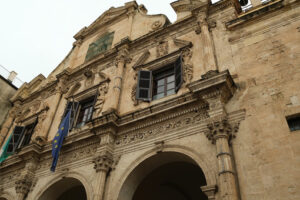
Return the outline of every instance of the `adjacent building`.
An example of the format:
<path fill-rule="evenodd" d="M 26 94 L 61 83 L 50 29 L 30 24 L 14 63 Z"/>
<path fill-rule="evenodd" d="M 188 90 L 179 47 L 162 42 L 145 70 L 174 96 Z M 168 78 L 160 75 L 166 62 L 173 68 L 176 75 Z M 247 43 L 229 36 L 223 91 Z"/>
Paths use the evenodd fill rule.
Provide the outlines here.
<path fill-rule="evenodd" d="M 12 106 L 11 102 L 9 101 L 11 97 L 15 94 L 18 88 L 12 83 L 14 79 L 17 74 L 13 71 L 12 71 L 8 77 L 9 78 L 6 78 L 0 74 L 0 115 L 0 127 L 1 127 L 7 116 L 9 111 Z"/>
<path fill-rule="evenodd" d="M 52 200 L 56 199 L 119 200 L 163 199 L 186 200 L 194 199 L 225 200 L 278 200 L 285 199 L 300 200 L 300 53 L 300 1 L 292 0 L 252 1 L 251 5 L 243 1 L 243 8 L 236 0 L 223 0 L 213 4 L 208 1 L 192 0 L 179 0 L 170 4 L 177 14 L 177 20 L 172 24 L 165 15 L 148 15 L 145 7 L 133 1 L 117 8 L 111 7 L 90 25 L 81 29 L 76 35 L 72 50 L 47 78 L 40 75 L 22 86 L 10 100 L 14 104 L 1 130 L 0 146 L 8 145 L 5 152 L 10 155 L 0 166 L 0 200 Z M 71 111 L 70 130 L 63 143 L 55 173 L 50 171 L 52 160 L 52 143 L 61 122 Z"/>

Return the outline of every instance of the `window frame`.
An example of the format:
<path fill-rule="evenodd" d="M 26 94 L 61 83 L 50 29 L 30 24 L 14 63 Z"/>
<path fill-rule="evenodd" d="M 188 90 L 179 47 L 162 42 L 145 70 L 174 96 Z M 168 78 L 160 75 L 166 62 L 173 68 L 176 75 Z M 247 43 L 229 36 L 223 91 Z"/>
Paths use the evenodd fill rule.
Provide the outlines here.
<path fill-rule="evenodd" d="M 291 115 L 293 116 L 286 117 L 286 121 L 289 128 L 290 132 L 300 131 L 300 114 L 295 114 L 297 115 Z"/>
<path fill-rule="evenodd" d="M 166 94 L 167 92 L 164 93 L 164 96 L 158 98 L 154 97 L 157 93 L 156 94 L 155 88 L 157 88 L 155 85 L 155 79 L 159 79 L 154 77 L 159 74 L 169 70 L 171 72 L 173 72 L 169 74 L 174 77 L 175 90 L 174 94 L 176 94 L 180 88 L 183 82 L 183 58 L 181 52 L 178 57 L 178 54 L 171 59 L 168 60 L 170 61 L 154 68 L 149 67 L 148 70 L 139 70 L 138 73 L 138 77 L 136 91 L 136 99 L 139 100 L 146 101 L 150 102 L 151 101 L 160 99 L 173 94 Z M 142 83 L 143 79 L 141 79 L 141 73 L 144 73 L 147 72 L 151 74 L 150 79 L 149 87 L 148 88 L 144 88 L 141 83 Z M 141 97 L 141 94 L 140 96 L 142 90 L 148 90 L 148 96 L 144 97 L 146 96 Z M 162 74 L 162 77 L 167 76 Z M 166 87 L 167 89 L 167 84 Z"/>

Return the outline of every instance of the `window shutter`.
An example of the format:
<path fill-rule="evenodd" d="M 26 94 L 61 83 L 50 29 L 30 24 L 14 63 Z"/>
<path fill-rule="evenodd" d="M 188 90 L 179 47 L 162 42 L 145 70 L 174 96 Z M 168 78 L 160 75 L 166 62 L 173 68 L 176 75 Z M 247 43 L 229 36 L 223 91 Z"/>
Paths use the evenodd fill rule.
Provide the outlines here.
<path fill-rule="evenodd" d="M 177 92 L 180 88 L 182 84 L 183 80 L 182 75 L 182 54 L 175 62 L 174 71 L 175 69 L 175 91 Z"/>
<path fill-rule="evenodd" d="M 8 153 L 13 153 L 16 149 L 17 148 L 20 141 L 24 132 L 25 127 L 23 126 L 16 126 L 14 129 L 13 133 L 11 134 L 13 134 L 8 145 L 7 152 Z"/>
<path fill-rule="evenodd" d="M 138 74 L 138 81 L 136 95 L 136 99 L 138 99 L 146 101 L 151 101 L 152 97 L 152 72 L 150 71 L 139 71 Z"/>
<path fill-rule="evenodd" d="M 68 102 L 66 107 L 62 118 L 60 123 L 60 125 L 62 121 L 69 111 L 71 110 L 70 121 L 70 127 L 68 128 L 72 129 L 73 127 L 73 125 L 76 115 L 79 104 L 79 103 L 74 101 L 70 101 Z"/>
<path fill-rule="evenodd" d="M 31 135 L 29 137 L 25 137 L 24 140 L 21 145 L 18 145 L 18 147 L 20 147 L 24 145 L 25 144 L 29 144 L 31 139 L 31 137 L 34 131 L 36 124 L 37 126 L 38 120 L 38 116 L 33 124 L 32 129 L 31 127 L 30 133 L 27 134 Z M 26 128 L 25 126 L 25 128 L 24 131 Z"/>

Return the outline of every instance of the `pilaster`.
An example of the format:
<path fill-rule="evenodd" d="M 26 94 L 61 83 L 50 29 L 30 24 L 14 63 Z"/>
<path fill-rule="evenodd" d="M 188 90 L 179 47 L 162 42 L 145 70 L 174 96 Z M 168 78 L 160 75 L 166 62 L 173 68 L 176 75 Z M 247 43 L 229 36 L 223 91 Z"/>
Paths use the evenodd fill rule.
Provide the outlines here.
<path fill-rule="evenodd" d="M 94 200 L 102 200 L 104 196 L 105 186 L 107 175 L 108 171 L 112 168 L 113 163 L 113 159 L 112 154 L 108 151 L 104 151 L 102 152 L 94 158 L 93 162 L 94 164 L 94 169 L 96 170 L 95 183 L 95 191 Z"/>
<path fill-rule="evenodd" d="M 119 104 L 122 88 L 123 77 L 124 73 L 124 69 L 126 66 L 126 64 L 131 62 L 131 59 L 129 55 L 129 50 L 128 52 L 130 40 L 128 38 L 124 38 L 120 43 L 116 45 L 118 50 L 118 54 L 114 61 L 116 68 L 116 72 L 113 81 L 114 86 L 113 87 L 113 98 L 111 99 L 112 103 L 111 109 L 117 111 L 119 106 Z"/>
<path fill-rule="evenodd" d="M 209 5 L 207 2 L 201 6 L 193 11 L 193 13 L 196 17 L 197 19 L 198 27 L 196 31 L 197 34 L 201 34 L 200 35 L 203 45 L 203 56 L 204 66 L 205 72 L 218 69 L 215 55 L 214 50 L 214 45 L 212 37 L 209 31 L 208 14 L 208 9 Z"/>

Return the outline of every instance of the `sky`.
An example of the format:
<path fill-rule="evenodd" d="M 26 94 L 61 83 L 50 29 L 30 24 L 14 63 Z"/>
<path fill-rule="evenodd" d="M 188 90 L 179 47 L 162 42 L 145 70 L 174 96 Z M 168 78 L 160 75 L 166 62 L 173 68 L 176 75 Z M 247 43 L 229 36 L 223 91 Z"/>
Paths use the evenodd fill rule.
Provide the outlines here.
<path fill-rule="evenodd" d="M 3 74 L 3 67 L 10 71 L 14 71 L 18 73 L 17 77 L 24 82 L 29 82 L 40 73 L 47 77 L 50 72 L 54 70 L 65 57 L 71 49 L 74 41 L 73 36 L 82 28 L 89 25 L 104 12 L 111 7 L 119 7 L 130 0 L 49 0 L 8 0 L 10 1 L 0 0 L 0 67 L 0 74 Z M 161 13 L 167 15 L 171 22 L 176 21 L 176 15 L 170 5 L 174 0 L 137 0 L 137 4 L 144 4 L 148 10 L 148 14 L 157 14 Z M 17 80 L 16 85 L 20 86 L 21 82 Z"/>

